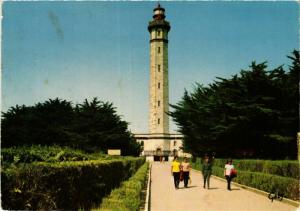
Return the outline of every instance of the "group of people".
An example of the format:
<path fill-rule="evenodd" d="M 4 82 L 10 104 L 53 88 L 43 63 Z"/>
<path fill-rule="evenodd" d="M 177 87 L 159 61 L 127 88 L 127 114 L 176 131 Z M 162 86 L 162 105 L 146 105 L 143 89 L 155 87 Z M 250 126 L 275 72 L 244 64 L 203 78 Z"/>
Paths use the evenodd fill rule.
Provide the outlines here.
<path fill-rule="evenodd" d="M 191 166 L 186 157 L 182 160 L 184 161 L 180 163 L 178 160 L 177 156 L 175 156 L 173 161 L 172 163 L 171 170 L 171 174 L 174 178 L 174 181 L 175 189 L 178 189 L 179 187 L 180 180 L 183 179 L 184 183 L 184 187 L 187 188 L 189 179 L 190 179 L 190 174 Z"/>
<path fill-rule="evenodd" d="M 189 162 L 187 157 L 184 157 L 183 161 L 180 163 L 177 156 L 175 156 L 171 166 L 171 174 L 174 178 L 174 181 L 175 189 L 178 189 L 180 181 L 183 180 L 184 182 L 184 187 L 186 188 L 188 187 L 188 183 L 190 179 L 190 174 L 191 166 Z M 203 186 L 204 190 L 205 188 L 209 189 L 210 187 L 210 177 L 212 174 L 212 169 L 213 165 L 214 157 L 210 157 L 206 155 L 202 160 L 201 162 L 202 166 L 203 182 Z M 227 190 L 231 190 L 231 183 L 232 179 L 236 176 L 236 172 L 234 166 L 232 162 L 232 159 L 228 159 L 227 162 L 224 167 L 224 177 L 226 178 L 227 182 Z"/>

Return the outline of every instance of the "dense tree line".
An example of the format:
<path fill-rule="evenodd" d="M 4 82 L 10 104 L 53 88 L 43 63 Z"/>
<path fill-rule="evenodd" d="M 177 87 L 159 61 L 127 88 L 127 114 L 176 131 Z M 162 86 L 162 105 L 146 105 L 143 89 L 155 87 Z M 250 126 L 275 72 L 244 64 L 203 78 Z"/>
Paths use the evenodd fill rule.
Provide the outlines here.
<path fill-rule="evenodd" d="M 296 134 L 299 130 L 299 84 L 300 62 L 299 51 L 295 50 L 290 57 L 292 63 L 286 71 L 283 66 L 268 71 L 267 62 L 258 64 L 253 61 L 248 70 L 241 70 L 239 74 L 233 75 L 230 79 L 218 78 L 212 83 L 207 86 L 197 84 L 192 92 L 185 91 L 184 95 L 180 101 L 175 105 L 171 105 L 173 111 L 169 113 L 179 127 L 179 131 L 184 135 L 184 149 L 195 155 L 201 155 L 206 152 L 216 152 L 218 156 L 252 157 L 277 159 L 282 158 L 296 158 L 297 150 Z"/>
<path fill-rule="evenodd" d="M 111 103 L 98 101 L 96 97 L 91 101 L 85 100 L 82 104 L 72 105 L 72 103 L 65 100 L 56 99 L 50 99 L 42 103 L 38 103 L 33 106 L 18 106 L 12 107 L 6 112 L 2 113 L 1 125 L 2 135 L 1 145 L 5 148 L 8 147 L 30 145 L 44 145 L 48 146 L 52 145 L 69 146 L 73 148 L 80 149 L 89 152 L 94 152 L 101 151 L 106 152 L 107 149 L 121 149 L 123 155 L 139 155 L 141 148 L 131 133 L 128 129 L 128 123 L 122 120 L 116 113 L 115 109 Z"/>

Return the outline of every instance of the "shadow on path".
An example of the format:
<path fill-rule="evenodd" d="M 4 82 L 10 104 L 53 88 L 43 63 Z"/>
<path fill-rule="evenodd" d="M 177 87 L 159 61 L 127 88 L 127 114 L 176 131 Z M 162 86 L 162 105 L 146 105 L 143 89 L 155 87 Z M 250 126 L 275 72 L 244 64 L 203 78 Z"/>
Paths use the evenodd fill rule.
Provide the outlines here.
<path fill-rule="evenodd" d="M 231 191 L 240 190 L 239 188 L 231 188 Z"/>
<path fill-rule="evenodd" d="M 220 189 L 216 187 L 211 187 L 207 190 L 209 190 Z"/>
<path fill-rule="evenodd" d="M 198 187 L 199 186 L 193 185 L 187 187 L 186 188 L 184 187 L 179 187 L 179 189 L 186 189 Z"/>

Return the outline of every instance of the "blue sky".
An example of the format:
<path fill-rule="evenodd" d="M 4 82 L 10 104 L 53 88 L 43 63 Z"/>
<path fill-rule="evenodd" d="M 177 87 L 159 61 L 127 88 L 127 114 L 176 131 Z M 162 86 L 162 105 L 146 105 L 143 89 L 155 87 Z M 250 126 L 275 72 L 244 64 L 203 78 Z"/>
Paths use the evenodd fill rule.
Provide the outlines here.
<path fill-rule="evenodd" d="M 6 111 L 10 107 L 17 104 L 33 105 L 38 102 L 57 97 L 77 103 L 82 102 L 85 98 L 90 99 L 97 96 L 100 100 L 112 102 L 123 119 L 129 122 L 132 132 L 148 132 L 148 126 L 149 42 L 148 22 L 152 19 L 152 11 L 157 2 L 132 2 L 128 1 L 118 2 L 61 2 L 3 2 L 2 39 L 2 111 Z M 171 30 L 169 34 L 169 65 L 170 103 L 175 104 L 182 97 L 184 89 L 191 90 L 196 82 L 207 85 L 212 82 L 216 76 L 227 77 L 237 73 L 242 69 L 246 69 L 253 60 L 260 62 L 267 61 L 270 67 L 276 67 L 283 64 L 288 65 L 290 61 L 285 57 L 295 49 L 299 48 L 299 15 L 297 2 L 200 2 L 176 2 L 168 1 L 160 3 L 166 10 L 166 19 L 171 23 Z M 171 132 L 176 130 L 176 126 L 171 121 Z"/>

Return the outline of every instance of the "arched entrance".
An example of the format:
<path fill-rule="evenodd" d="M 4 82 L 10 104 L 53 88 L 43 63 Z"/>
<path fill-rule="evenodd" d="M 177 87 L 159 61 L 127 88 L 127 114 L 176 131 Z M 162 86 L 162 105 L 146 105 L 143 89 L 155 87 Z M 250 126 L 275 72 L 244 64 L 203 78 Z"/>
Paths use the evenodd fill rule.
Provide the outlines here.
<path fill-rule="evenodd" d="M 162 161 L 162 156 L 163 154 L 161 148 L 157 148 L 154 154 L 154 161 Z"/>
<path fill-rule="evenodd" d="M 153 152 L 154 157 L 154 161 L 160 161 L 160 162 L 164 161 L 168 161 L 169 152 L 165 151 L 163 151 L 159 146 L 154 152 L 153 150 L 154 154 Z"/>

